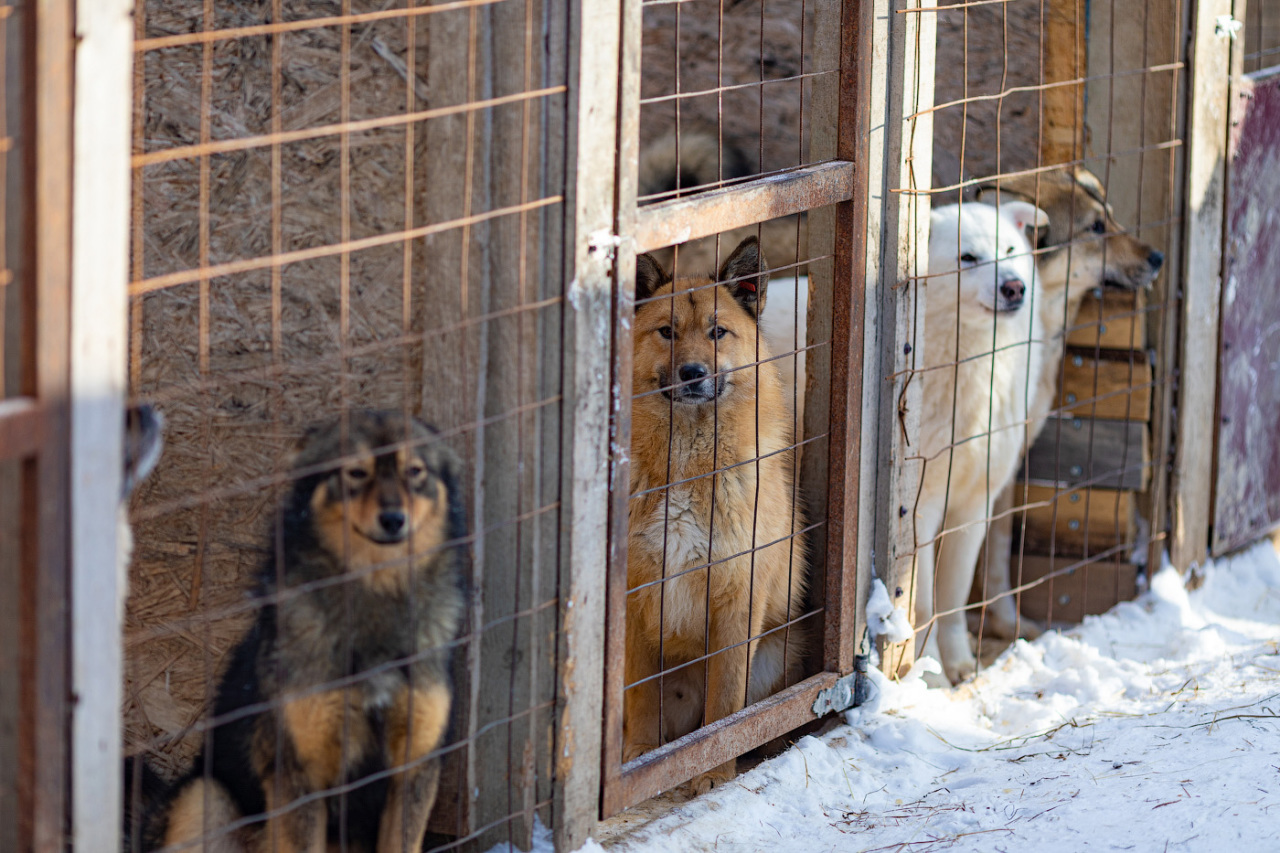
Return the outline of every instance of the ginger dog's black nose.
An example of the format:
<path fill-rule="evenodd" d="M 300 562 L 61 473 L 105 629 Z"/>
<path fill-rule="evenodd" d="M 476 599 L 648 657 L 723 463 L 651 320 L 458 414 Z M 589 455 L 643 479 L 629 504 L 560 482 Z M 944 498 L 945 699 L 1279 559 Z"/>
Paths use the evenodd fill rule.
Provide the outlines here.
<path fill-rule="evenodd" d="M 708 370 L 704 365 L 695 363 L 683 364 L 679 369 L 678 374 L 681 382 L 691 382 L 705 378 L 708 374 Z"/>

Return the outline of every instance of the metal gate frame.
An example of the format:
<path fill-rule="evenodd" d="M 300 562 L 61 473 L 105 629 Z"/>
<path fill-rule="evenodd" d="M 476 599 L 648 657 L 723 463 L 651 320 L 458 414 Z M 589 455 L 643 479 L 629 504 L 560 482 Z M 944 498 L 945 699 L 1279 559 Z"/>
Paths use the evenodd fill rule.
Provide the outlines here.
<path fill-rule="evenodd" d="M 641 0 L 624 1 L 619 89 L 617 204 L 612 244 L 620 246 L 614 271 L 611 456 L 601 813 L 604 818 L 759 746 L 827 713 L 851 706 L 856 647 L 866 623 L 862 609 L 869 580 L 879 448 L 888 431 L 879 428 L 886 399 L 872 378 L 872 394 L 864 395 L 866 378 L 879 376 L 883 339 L 877 332 L 881 316 L 894 317 L 892 282 L 897 280 L 898 263 L 880 258 L 899 251 L 885 240 L 876 212 L 898 210 L 898 200 L 886 198 L 884 176 L 889 163 L 900 167 L 905 134 L 903 90 L 915 91 L 915 82 L 905 78 L 903 58 L 932 15 L 897 15 L 890 0 L 819 0 L 815 5 L 815 54 L 839 71 L 814 83 L 814 119 L 809 164 L 780 174 L 643 207 L 637 205 L 641 23 Z M 622 702 L 624 685 L 627 511 L 629 468 L 623 448 L 630 446 L 631 334 L 636 254 L 745 226 L 808 210 L 811 233 L 829 238 L 834 246 L 831 304 L 817 291 L 809 314 L 832 319 L 830 376 L 818 376 L 817 392 L 806 401 L 806 422 L 823 423 L 830 408 L 827 454 L 805 452 L 805 473 L 827 473 L 827 493 L 810 498 L 812 514 L 827 524 L 827 550 L 816 559 L 815 584 L 825 592 L 821 672 L 769 698 L 626 763 L 622 762 Z M 810 244 L 827 245 L 818 235 Z"/>

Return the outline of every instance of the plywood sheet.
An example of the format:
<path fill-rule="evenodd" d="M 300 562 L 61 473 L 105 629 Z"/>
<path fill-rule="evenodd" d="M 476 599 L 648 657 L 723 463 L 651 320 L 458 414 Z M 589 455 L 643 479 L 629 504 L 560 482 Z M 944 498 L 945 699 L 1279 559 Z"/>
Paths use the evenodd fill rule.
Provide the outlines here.
<path fill-rule="evenodd" d="M 1280 521 L 1280 442 L 1276 441 L 1280 419 L 1280 381 L 1276 380 L 1280 359 L 1280 214 L 1275 200 L 1280 196 L 1280 70 L 1246 77 L 1240 89 L 1232 135 L 1227 201 L 1227 242 L 1224 271 L 1213 549 L 1217 554 L 1252 540 Z"/>

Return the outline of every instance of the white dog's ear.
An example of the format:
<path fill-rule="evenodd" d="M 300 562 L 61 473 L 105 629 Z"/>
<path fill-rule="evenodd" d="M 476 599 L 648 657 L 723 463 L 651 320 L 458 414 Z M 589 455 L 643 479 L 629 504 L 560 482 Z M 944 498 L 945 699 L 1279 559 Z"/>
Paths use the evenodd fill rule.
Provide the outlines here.
<path fill-rule="evenodd" d="M 1034 239 L 1035 234 L 1042 228 L 1047 228 L 1049 224 L 1049 216 L 1042 210 L 1029 202 L 1005 200 L 1000 205 L 1000 211 L 1020 228 L 1030 238 Z"/>

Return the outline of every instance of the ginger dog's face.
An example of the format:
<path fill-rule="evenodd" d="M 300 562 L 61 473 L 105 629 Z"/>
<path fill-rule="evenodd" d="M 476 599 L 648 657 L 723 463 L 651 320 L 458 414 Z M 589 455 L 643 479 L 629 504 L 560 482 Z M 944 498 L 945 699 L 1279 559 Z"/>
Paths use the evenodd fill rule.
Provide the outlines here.
<path fill-rule="evenodd" d="M 1031 247 L 1026 238 L 1026 229 L 1047 224 L 1045 214 L 1033 205 L 1023 202 L 1006 201 L 1000 210 L 984 204 L 950 205 L 935 209 L 931 215 L 930 250 L 930 277 L 957 272 L 961 304 L 977 304 L 995 313 L 1017 312 L 1031 296 L 1036 279 L 1036 269 Z"/>
<path fill-rule="evenodd" d="M 1084 287 L 1102 286 L 1129 291 L 1149 287 L 1163 265 L 1163 253 L 1130 235 L 1115 221 L 1100 181 L 1090 172 L 1079 167 L 1073 173 L 1053 172 L 1007 179 L 982 187 L 979 192 L 979 200 L 995 203 L 997 195 L 1004 200 L 1016 199 L 1035 203 L 1049 215 L 1049 225 L 1040 232 L 1039 248 L 1051 250 L 1042 254 L 1040 262 L 1047 283 L 1064 284 L 1069 280 Z"/>
<path fill-rule="evenodd" d="M 338 424 L 333 424 L 308 437 L 294 466 L 300 468 L 335 458 L 344 458 L 343 464 L 319 478 L 299 481 L 298 489 L 313 488 L 308 499 L 318 539 L 329 551 L 357 569 L 407 556 L 429 556 L 445 539 L 450 484 L 456 482 L 454 456 L 445 446 L 430 440 L 434 433 L 417 420 L 386 412 L 357 412 L 350 414 L 345 443 Z"/>
<path fill-rule="evenodd" d="M 757 323 L 764 306 L 768 277 L 765 263 L 755 236 L 744 240 L 721 267 L 716 285 L 708 278 L 683 278 L 674 282 L 651 255 L 637 257 L 637 303 L 634 327 L 633 393 L 659 392 L 665 399 L 682 406 L 699 406 L 732 396 L 736 389 L 754 386 L 754 371 L 738 369 L 768 357 Z"/>

